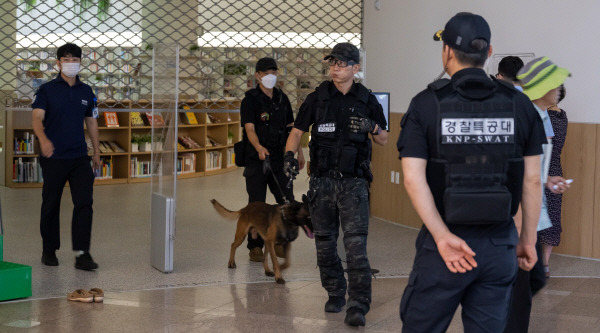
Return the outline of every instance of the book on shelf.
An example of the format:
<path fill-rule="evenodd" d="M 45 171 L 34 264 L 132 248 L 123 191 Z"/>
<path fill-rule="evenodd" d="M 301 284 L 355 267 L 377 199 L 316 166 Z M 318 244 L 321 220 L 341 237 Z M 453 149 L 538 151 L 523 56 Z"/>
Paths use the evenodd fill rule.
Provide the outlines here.
<path fill-rule="evenodd" d="M 101 165 L 97 168 L 93 168 L 94 175 L 96 179 L 112 179 L 113 177 L 113 168 L 112 157 L 102 157 L 101 160 Z"/>
<path fill-rule="evenodd" d="M 206 170 L 208 171 L 213 170 L 220 169 L 222 164 L 222 155 L 220 151 L 208 151 L 210 152 L 206 152 Z"/>
<path fill-rule="evenodd" d="M 179 136 L 178 139 L 178 143 L 182 145 L 185 149 L 190 149 L 201 148 L 199 144 L 190 137 L 188 136 Z"/>
<path fill-rule="evenodd" d="M 117 114 L 116 112 L 104 112 L 104 116 L 105 124 L 107 127 L 119 127 L 119 124 Z"/>
<path fill-rule="evenodd" d="M 105 154 L 113 152 L 111 151 L 113 150 L 109 147 L 111 146 L 106 144 L 105 145 L 106 141 L 100 141 L 99 143 L 99 147 L 100 153 Z"/>
<path fill-rule="evenodd" d="M 18 157 L 13 162 L 13 178 L 12 176 L 13 183 L 38 183 L 43 181 L 42 173 L 42 169 L 39 162 L 37 157 Z"/>
<path fill-rule="evenodd" d="M 40 88 L 40 86 L 46 82 L 44 79 L 40 78 L 33 78 L 31 82 L 32 86 L 32 89 L 36 90 Z"/>
<path fill-rule="evenodd" d="M 93 50 L 89 50 L 87 53 L 87 58 L 93 60 L 97 60 L 101 57 L 100 56 L 98 52 Z"/>
<path fill-rule="evenodd" d="M 206 136 L 206 141 L 205 146 L 208 147 L 216 147 L 221 145 L 214 139 L 209 136 Z"/>
<path fill-rule="evenodd" d="M 235 165 L 235 153 L 233 148 L 228 148 L 227 153 L 227 167 L 230 167 Z"/>
<path fill-rule="evenodd" d="M 181 118 L 183 123 L 189 125 L 194 125 L 198 124 L 197 118 L 193 112 L 184 112 L 182 113 L 181 114 Z"/>
<path fill-rule="evenodd" d="M 130 174 L 131 179 L 132 178 L 149 177 L 151 176 L 151 162 L 149 161 L 142 161 L 137 159 L 139 158 L 136 157 L 132 157 L 131 159 Z"/>
<path fill-rule="evenodd" d="M 99 141 L 99 146 L 100 152 L 104 154 L 117 153 L 122 153 L 127 152 L 115 141 Z M 86 142 L 88 146 L 88 154 L 89 154 L 93 153 L 93 149 L 91 141 L 92 140 L 88 138 L 90 137 L 86 137 Z"/>
<path fill-rule="evenodd" d="M 134 68 L 132 65 L 128 64 L 123 64 L 121 67 L 122 72 L 127 73 L 133 72 Z"/>
<path fill-rule="evenodd" d="M 153 126 L 157 127 L 161 126 L 165 126 L 165 122 L 164 119 L 161 114 L 157 113 L 153 116 L 152 117 L 152 112 L 146 112 L 146 116 L 148 120 L 149 126 Z"/>
<path fill-rule="evenodd" d="M 287 54 L 283 51 L 279 50 L 274 50 L 273 53 L 273 57 L 275 60 L 279 60 L 283 59 L 286 55 Z"/>
<path fill-rule="evenodd" d="M 183 153 L 178 156 L 177 161 L 177 173 L 194 173 L 196 170 L 196 154 L 192 153 Z"/>
<path fill-rule="evenodd" d="M 220 123 L 220 119 L 219 119 L 213 115 L 207 112 L 206 115 L 207 115 L 207 119 L 208 123 Z"/>
<path fill-rule="evenodd" d="M 24 132 L 22 137 L 14 137 L 14 145 L 13 150 L 15 155 L 22 155 L 35 154 L 35 133 Z"/>
<path fill-rule="evenodd" d="M 144 126 L 144 120 L 143 120 L 141 115 L 140 112 L 132 112 L 130 113 L 131 117 L 131 125 L 134 126 Z"/>
<path fill-rule="evenodd" d="M 108 144 L 112 150 L 113 152 L 118 153 L 123 153 L 126 151 L 115 141 L 105 141 L 105 144 Z"/>
<path fill-rule="evenodd" d="M 42 172 L 40 164 L 37 157 L 33 157 L 29 158 L 25 157 L 18 157 L 13 162 L 13 167 L 12 171 L 13 175 L 12 180 L 15 183 L 34 183 L 43 182 Z"/>

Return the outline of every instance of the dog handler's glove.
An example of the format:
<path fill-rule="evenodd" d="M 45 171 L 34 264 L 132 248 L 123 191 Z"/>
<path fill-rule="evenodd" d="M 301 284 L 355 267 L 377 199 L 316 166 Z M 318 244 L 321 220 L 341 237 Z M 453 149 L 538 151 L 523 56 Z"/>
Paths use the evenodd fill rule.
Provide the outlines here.
<path fill-rule="evenodd" d="M 286 177 L 291 178 L 296 176 L 299 172 L 299 164 L 298 160 L 294 157 L 294 153 L 291 151 L 287 151 L 284 155 L 284 159 L 283 170 L 286 176 Z"/>
<path fill-rule="evenodd" d="M 352 115 L 349 119 L 348 127 L 351 132 L 356 133 L 373 133 L 376 127 L 375 121 L 368 118 L 357 117 Z"/>

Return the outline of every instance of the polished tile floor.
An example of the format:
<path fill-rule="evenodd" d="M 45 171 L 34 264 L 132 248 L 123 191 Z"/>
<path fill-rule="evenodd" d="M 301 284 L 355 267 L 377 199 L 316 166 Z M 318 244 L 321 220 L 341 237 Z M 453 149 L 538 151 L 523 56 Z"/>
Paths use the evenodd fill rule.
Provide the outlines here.
<path fill-rule="evenodd" d="M 59 267 L 47 267 L 40 264 L 41 248 L 39 225 L 40 189 L 12 189 L 0 187 L 4 232 L 4 260 L 33 266 L 33 296 L 28 299 L 0 302 L 0 332 L 254 332 L 263 330 L 271 332 L 333 332 L 358 330 L 343 324 L 344 314 L 328 314 L 322 310 L 327 297 L 320 284 L 313 242 L 302 235 L 293 244 L 290 268 L 284 271 L 285 285 L 278 285 L 263 274 L 262 264 L 249 262 L 247 249 L 241 245 L 236 255 L 237 269 L 227 269 L 229 249 L 235 230 L 235 222 L 223 220 L 212 209 L 208 200 L 215 198 L 228 208 L 238 209 L 244 206 L 247 200 L 240 170 L 225 174 L 186 180 L 178 182 L 178 192 L 174 271 L 168 274 L 161 273 L 150 266 L 149 184 L 99 186 L 95 188 L 94 221 L 91 253 L 101 267 L 95 272 L 76 271 L 70 241 L 70 193 L 65 191 L 61 213 L 63 246 L 57 253 L 60 263 Z M 530 332 L 600 332 L 600 261 L 554 255 L 551 260 L 553 278 L 535 299 Z M 367 318 L 367 326 L 359 330 L 371 332 L 396 332 L 401 330 L 398 308 L 412 263 L 416 230 L 373 218 L 371 222 L 368 249 L 372 267 L 380 270 L 373 282 L 373 304 Z M 105 289 L 105 302 L 88 304 L 66 301 L 66 293 L 79 288 L 89 289 L 95 287 Z M 295 184 L 296 196 L 306 192 L 308 183 L 304 174 Z M 460 315 L 458 311 L 448 332 L 462 332 Z"/>

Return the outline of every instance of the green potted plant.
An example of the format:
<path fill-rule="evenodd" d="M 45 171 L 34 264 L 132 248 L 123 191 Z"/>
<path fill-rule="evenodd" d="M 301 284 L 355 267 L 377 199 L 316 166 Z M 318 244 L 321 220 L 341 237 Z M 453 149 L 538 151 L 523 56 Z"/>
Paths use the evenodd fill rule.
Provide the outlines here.
<path fill-rule="evenodd" d="M 141 141 L 139 145 L 139 151 L 142 152 L 150 152 L 152 147 L 152 138 L 150 133 L 141 136 Z"/>
<path fill-rule="evenodd" d="M 142 140 L 142 136 L 137 134 L 132 134 L 131 141 L 131 152 L 138 152 L 140 151 L 139 148 L 141 146 Z"/>
<path fill-rule="evenodd" d="M 94 75 L 92 82 L 92 85 L 98 85 L 101 81 L 102 83 L 103 78 L 102 75 L 98 74 Z"/>
<path fill-rule="evenodd" d="M 33 62 L 31 63 L 30 63 L 27 69 L 26 75 L 31 78 L 43 78 L 43 73 L 44 72 L 40 71 L 40 63 L 38 62 Z"/>
<path fill-rule="evenodd" d="M 74 3 L 78 5 L 75 11 L 82 22 L 84 14 L 89 11 L 96 1 L 97 12 L 96 10 L 96 18 L 100 21 L 104 21 L 108 16 L 109 10 L 111 6 L 110 0 L 79 0 Z M 19 4 L 25 4 L 25 12 L 29 12 L 38 4 L 38 0 L 19 0 Z M 60 7 L 65 0 L 55 0 L 57 7 Z"/>
<path fill-rule="evenodd" d="M 228 131 L 227 138 L 227 143 L 228 145 L 233 143 L 234 135 L 231 131 Z"/>

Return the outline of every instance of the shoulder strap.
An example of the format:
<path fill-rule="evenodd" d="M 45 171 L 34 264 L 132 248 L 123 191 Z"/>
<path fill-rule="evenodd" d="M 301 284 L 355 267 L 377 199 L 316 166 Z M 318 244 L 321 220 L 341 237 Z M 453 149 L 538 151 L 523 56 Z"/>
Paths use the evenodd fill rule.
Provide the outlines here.
<path fill-rule="evenodd" d="M 357 100 L 358 100 L 364 103 L 365 105 L 368 104 L 368 101 L 371 90 L 367 89 L 364 85 L 360 83 L 356 83 L 358 88 L 358 93 Z"/>
<path fill-rule="evenodd" d="M 444 78 L 445 79 L 441 79 L 434 81 L 427 86 L 429 90 L 436 91 L 441 89 L 449 84 L 450 84 L 451 80 Z"/>

